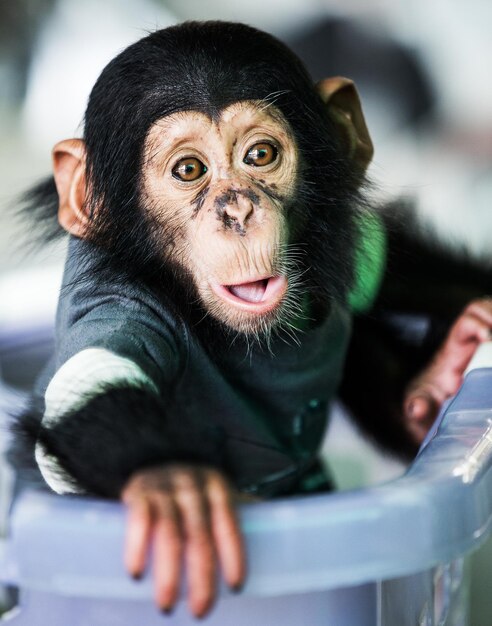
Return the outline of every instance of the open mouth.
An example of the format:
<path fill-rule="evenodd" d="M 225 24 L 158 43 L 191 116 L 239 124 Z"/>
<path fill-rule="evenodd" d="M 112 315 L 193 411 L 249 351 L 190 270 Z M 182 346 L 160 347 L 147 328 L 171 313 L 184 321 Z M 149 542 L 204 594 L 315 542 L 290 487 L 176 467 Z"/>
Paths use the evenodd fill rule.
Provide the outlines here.
<path fill-rule="evenodd" d="M 213 285 L 213 289 L 217 295 L 231 304 L 244 310 L 259 313 L 264 313 L 270 311 L 280 304 L 287 290 L 287 278 L 284 276 L 272 276 L 252 281 L 228 285 Z"/>

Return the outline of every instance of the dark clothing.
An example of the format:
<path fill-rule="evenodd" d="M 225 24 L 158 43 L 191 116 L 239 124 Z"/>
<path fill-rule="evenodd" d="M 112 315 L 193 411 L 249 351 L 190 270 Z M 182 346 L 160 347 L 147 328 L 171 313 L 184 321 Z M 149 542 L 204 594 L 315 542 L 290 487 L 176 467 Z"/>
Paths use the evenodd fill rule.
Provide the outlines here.
<path fill-rule="evenodd" d="M 212 356 L 196 335 L 144 286 L 127 284 L 123 293 L 120 285 L 77 280 L 86 243 L 72 237 L 57 317 L 56 354 L 39 381 L 37 392 L 42 397 L 49 381 L 59 367 L 75 354 L 89 347 L 99 347 L 133 360 L 154 382 L 164 401 L 167 418 L 186 429 L 213 427 L 221 433 L 223 452 L 235 483 L 241 490 L 268 495 L 290 491 L 314 465 L 327 423 L 327 409 L 339 382 L 350 331 L 350 313 L 333 303 L 329 316 L 312 329 L 298 334 L 299 345 L 276 336 L 272 340 L 272 352 L 254 345 L 248 354 L 243 343 L 238 342 Z"/>

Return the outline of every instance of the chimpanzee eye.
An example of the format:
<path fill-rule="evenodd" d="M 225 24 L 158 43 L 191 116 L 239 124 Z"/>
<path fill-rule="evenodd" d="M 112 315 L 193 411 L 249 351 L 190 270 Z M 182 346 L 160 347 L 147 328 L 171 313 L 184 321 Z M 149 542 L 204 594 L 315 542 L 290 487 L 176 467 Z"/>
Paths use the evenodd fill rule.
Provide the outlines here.
<path fill-rule="evenodd" d="M 192 157 L 188 157 L 178 161 L 172 170 L 173 177 L 179 180 L 187 182 L 191 182 L 196 180 L 205 174 L 209 170 L 199 159 Z"/>
<path fill-rule="evenodd" d="M 243 160 L 243 162 L 249 165 L 260 167 L 268 165 L 275 161 L 278 155 L 278 151 L 276 147 L 271 144 L 265 142 L 261 142 L 251 146 Z"/>

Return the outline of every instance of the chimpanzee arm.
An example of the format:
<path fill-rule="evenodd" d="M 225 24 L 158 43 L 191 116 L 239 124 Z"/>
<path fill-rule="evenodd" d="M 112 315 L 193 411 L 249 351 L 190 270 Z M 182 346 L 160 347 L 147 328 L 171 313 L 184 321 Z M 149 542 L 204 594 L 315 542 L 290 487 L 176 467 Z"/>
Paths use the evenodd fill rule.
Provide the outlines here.
<path fill-rule="evenodd" d="M 383 216 L 386 236 L 385 269 L 377 296 L 368 308 L 356 314 L 340 394 L 362 430 L 384 448 L 405 458 L 414 456 L 418 446 L 409 434 L 403 414 L 403 401 L 408 385 L 428 364 L 444 340 L 453 322 L 469 302 L 492 291 L 492 270 L 472 260 L 467 253 L 442 244 L 416 223 L 415 214 L 408 208 L 392 206 L 387 208 Z"/>
<path fill-rule="evenodd" d="M 465 247 L 446 242 L 437 235 L 437 231 L 417 218 L 415 208 L 409 203 L 398 202 L 384 208 L 383 216 L 387 238 L 387 266 L 375 308 L 418 315 L 428 315 L 433 322 L 435 329 L 441 328 L 441 336 L 469 302 L 492 292 L 492 265 L 488 259 L 475 259 Z"/>
<path fill-rule="evenodd" d="M 36 438 L 36 456 L 44 477 L 53 489 L 60 493 L 88 493 L 105 497 L 118 498 L 124 486 L 135 471 L 169 462 L 180 462 L 216 466 L 220 458 L 220 438 L 205 428 L 186 431 L 178 424 L 166 418 L 166 404 L 158 395 L 144 388 L 128 386 L 110 388 L 89 400 L 80 408 L 59 416 L 52 426 L 41 423 Z"/>
<path fill-rule="evenodd" d="M 122 355 L 123 350 L 131 351 L 134 337 L 122 331 L 110 334 L 103 339 L 92 334 L 87 339 L 93 346 L 78 352 L 59 368 L 46 391 L 43 411 L 24 413 L 18 425 L 28 446 L 35 457 L 45 481 L 58 493 L 88 493 L 108 497 L 119 497 L 122 487 L 136 470 L 167 462 L 189 462 L 218 466 L 220 457 L 220 442 L 215 432 L 203 425 L 198 424 L 188 431 L 168 417 L 167 405 L 168 391 L 166 383 L 171 384 L 180 373 L 176 369 L 176 357 L 160 337 L 154 337 L 153 345 L 168 362 L 166 369 L 170 376 L 168 381 L 159 380 L 159 388 L 145 372 L 151 370 L 143 345 L 138 362 Z M 149 336 L 149 330 L 142 327 L 139 341 Z M 136 332 L 136 323 L 132 322 L 132 332 Z M 116 352 L 110 352 L 106 346 L 112 346 Z M 130 332 L 128 323 L 125 331 Z"/>
<path fill-rule="evenodd" d="M 136 469 L 170 461 L 220 465 L 220 444 L 217 432 L 198 423 L 187 433 L 181 425 L 168 418 L 168 405 L 187 359 L 187 345 L 181 321 L 174 316 L 143 286 L 92 279 L 88 273 L 82 281 L 74 275 L 81 262 L 83 242 L 72 240 L 58 312 L 56 352 L 48 386 L 40 385 L 36 407 L 20 417 L 15 428 L 24 458 L 35 458 L 46 482 L 58 493 L 77 492 L 118 498 L 124 484 Z"/>

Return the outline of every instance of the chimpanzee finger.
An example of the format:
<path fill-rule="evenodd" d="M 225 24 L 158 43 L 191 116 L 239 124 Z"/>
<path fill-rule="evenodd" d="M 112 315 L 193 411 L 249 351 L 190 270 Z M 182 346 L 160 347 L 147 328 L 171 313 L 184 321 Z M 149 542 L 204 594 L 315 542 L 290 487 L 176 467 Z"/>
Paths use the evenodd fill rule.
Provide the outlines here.
<path fill-rule="evenodd" d="M 490 327 L 492 327 L 492 298 L 484 298 L 472 301 L 466 308 L 464 312 L 466 314 L 470 314 L 475 316 Z"/>
<path fill-rule="evenodd" d="M 468 312 L 458 319 L 451 330 L 450 334 L 450 338 L 462 343 L 469 343 L 474 341 L 479 343 L 488 340 L 490 337 L 490 333 L 491 325 L 480 316 L 478 316 L 470 312 Z"/>
<path fill-rule="evenodd" d="M 407 430 L 416 444 L 420 446 L 423 442 L 429 431 L 432 425 L 432 420 L 426 420 L 418 421 L 410 421 L 406 423 Z"/>
<path fill-rule="evenodd" d="M 233 590 L 237 590 L 243 585 L 246 573 L 246 561 L 242 536 L 233 503 L 230 489 L 224 478 L 218 472 L 210 471 L 207 482 L 206 488 L 210 509 L 211 526 L 216 548 L 225 580 Z"/>
<path fill-rule="evenodd" d="M 208 506 L 203 489 L 203 480 L 199 472 L 187 470 L 174 477 L 174 498 L 179 510 L 182 522 L 182 528 L 185 534 L 185 558 L 188 582 L 188 601 L 191 612 L 197 617 L 203 617 L 209 610 L 215 598 L 215 579 L 216 565 L 211 533 Z"/>
<path fill-rule="evenodd" d="M 151 508 L 148 499 L 144 497 L 140 497 L 127 501 L 128 513 L 124 554 L 124 559 L 125 567 L 132 577 L 139 578 L 143 573 L 146 563 L 151 532 L 152 521 Z"/>
<path fill-rule="evenodd" d="M 153 537 L 154 559 L 153 565 L 155 602 L 164 613 L 171 613 L 178 597 L 181 577 L 181 562 L 183 538 L 180 529 L 179 515 L 174 501 L 171 495 L 163 492 L 154 495 L 153 500 L 154 518 Z"/>
<path fill-rule="evenodd" d="M 425 438 L 429 429 L 437 416 L 440 403 L 432 394 L 419 389 L 415 393 L 411 393 L 406 399 L 405 404 L 406 427 L 416 443 L 420 444 Z"/>
<path fill-rule="evenodd" d="M 439 406 L 438 402 L 435 398 L 421 390 L 419 390 L 409 396 L 408 396 L 405 403 L 406 415 L 409 419 L 417 421 L 422 421 L 434 418 L 437 416 L 438 406 Z"/>

